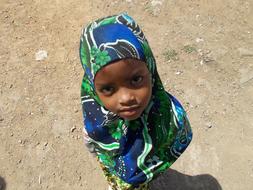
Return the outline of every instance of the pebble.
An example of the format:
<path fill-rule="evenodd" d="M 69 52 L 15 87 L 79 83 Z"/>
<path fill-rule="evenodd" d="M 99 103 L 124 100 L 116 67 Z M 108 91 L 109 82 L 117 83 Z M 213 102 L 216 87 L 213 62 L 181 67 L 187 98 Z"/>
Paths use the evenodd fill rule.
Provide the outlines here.
<path fill-rule="evenodd" d="M 208 129 L 212 128 L 213 126 L 211 122 L 207 122 L 205 125 Z"/>
<path fill-rule="evenodd" d="M 245 48 L 238 48 L 239 55 L 242 57 L 251 56 L 253 56 L 253 51 Z"/>
<path fill-rule="evenodd" d="M 195 40 L 197 43 L 204 42 L 204 39 L 202 38 L 196 38 Z"/>
<path fill-rule="evenodd" d="M 162 5 L 163 4 L 163 0 L 152 0 L 151 3 L 152 6 L 154 7 L 158 5 Z"/>
<path fill-rule="evenodd" d="M 38 180 L 39 184 L 41 184 L 41 175 L 39 175 L 39 179 Z"/>
<path fill-rule="evenodd" d="M 77 129 L 76 128 L 75 126 L 71 128 L 71 132 L 73 132 Z"/>
<path fill-rule="evenodd" d="M 214 61 L 214 59 L 208 55 L 207 55 L 203 57 L 204 62 L 206 63 Z"/>
<path fill-rule="evenodd" d="M 41 61 L 46 59 L 48 55 L 47 52 L 48 51 L 43 50 L 39 50 L 35 55 L 36 62 L 37 61 Z"/>

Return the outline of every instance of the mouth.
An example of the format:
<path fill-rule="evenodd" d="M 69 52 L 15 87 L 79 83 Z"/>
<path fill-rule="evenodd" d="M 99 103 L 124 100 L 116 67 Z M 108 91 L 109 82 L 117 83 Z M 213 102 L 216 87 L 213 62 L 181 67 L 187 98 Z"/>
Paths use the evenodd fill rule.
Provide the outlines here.
<path fill-rule="evenodd" d="M 132 106 L 130 107 L 124 108 L 119 110 L 119 115 L 124 118 L 128 118 L 127 119 L 137 115 L 139 112 L 139 110 L 140 106 Z"/>

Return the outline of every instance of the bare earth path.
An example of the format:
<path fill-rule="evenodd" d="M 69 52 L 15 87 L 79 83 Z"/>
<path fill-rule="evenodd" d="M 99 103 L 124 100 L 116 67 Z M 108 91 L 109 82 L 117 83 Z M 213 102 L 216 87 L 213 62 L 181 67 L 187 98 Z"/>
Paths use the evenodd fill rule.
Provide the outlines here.
<path fill-rule="evenodd" d="M 152 184 L 154 190 L 176 189 L 211 190 L 221 189 L 228 190 L 251 190 L 253 186 L 253 42 L 253 2 L 249 0 L 193 0 L 189 1 L 177 0 L 124 0 L 100 1 L 74 0 L 62 1 L 30 0 L 22 1 L 0 0 L 0 164 L 0 189 L 17 190 L 57 189 L 94 190 L 107 190 L 107 184 L 96 161 L 84 147 L 82 137 L 82 116 L 80 102 L 80 84 L 83 73 L 78 56 L 79 37 L 82 27 L 90 21 L 97 18 L 126 11 L 142 26 L 157 59 L 159 72 L 166 88 L 180 100 L 187 109 L 194 133 L 194 139 L 189 148 L 167 173 Z M 35 54 L 40 50 L 47 50 L 48 56 L 44 61 L 35 61 Z"/>

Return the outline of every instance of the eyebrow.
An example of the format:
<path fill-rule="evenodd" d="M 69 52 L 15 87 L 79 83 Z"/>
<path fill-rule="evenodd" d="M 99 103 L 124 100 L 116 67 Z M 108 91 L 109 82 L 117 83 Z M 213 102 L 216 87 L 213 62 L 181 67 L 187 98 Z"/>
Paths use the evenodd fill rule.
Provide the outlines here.
<path fill-rule="evenodd" d="M 147 70 L 143 68 L 145 67 L 143 67 L 139 68 L 141 67 L 135 69 L 130 73 L 133 74 L 137 74 L 141 72 L 143 73 L 147 73 L 145 71 Z M 149 72 L 148 68 L 147 71 Z"/>
<path fill-rule="evenodd" d="M 113 83 L 96 83 L 96 86 L 101 86 L 99 87 L 103 86 L 101 87 L 108 86 L 113 86 Z"/>
<path fill-rule="evenodd" d="M 148 69 L 147 70 L 143 68 L 145 67 L 140 67 L 138 68 L 134 68 L 131 72 L 126 79 L 131 79 L 133 76 L 141 74 L 145 76 L 149 74 L 150 73 Z M 101 83 L 95 83 L 97 87 L 98 86 L 100 87 L 107 86 L 113 86 L 114 84 L 113 82 L 109 82 L 103 83 L 103 82 Z"/>

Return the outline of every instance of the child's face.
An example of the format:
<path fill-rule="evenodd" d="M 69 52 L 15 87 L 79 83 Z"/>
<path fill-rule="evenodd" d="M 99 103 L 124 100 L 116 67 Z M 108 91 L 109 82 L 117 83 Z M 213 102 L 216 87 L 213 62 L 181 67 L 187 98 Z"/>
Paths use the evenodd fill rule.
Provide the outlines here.
<path fill-rule="evenodd" d="M 151 76 L 149 71 L 145 63 L 139 60 L 131 59 L 123 59 L 125 60 L 120 60 L 106 66 L 102 68 L 97 73 L 95 77 L 95 88 L 98 95 L 100 99 L 103 103 L 106 108 L 111 111 L 123 118 L 129 120 L 133 120 L 139 117 L 149 103 L 151 97 L 152 89 Z"/>

